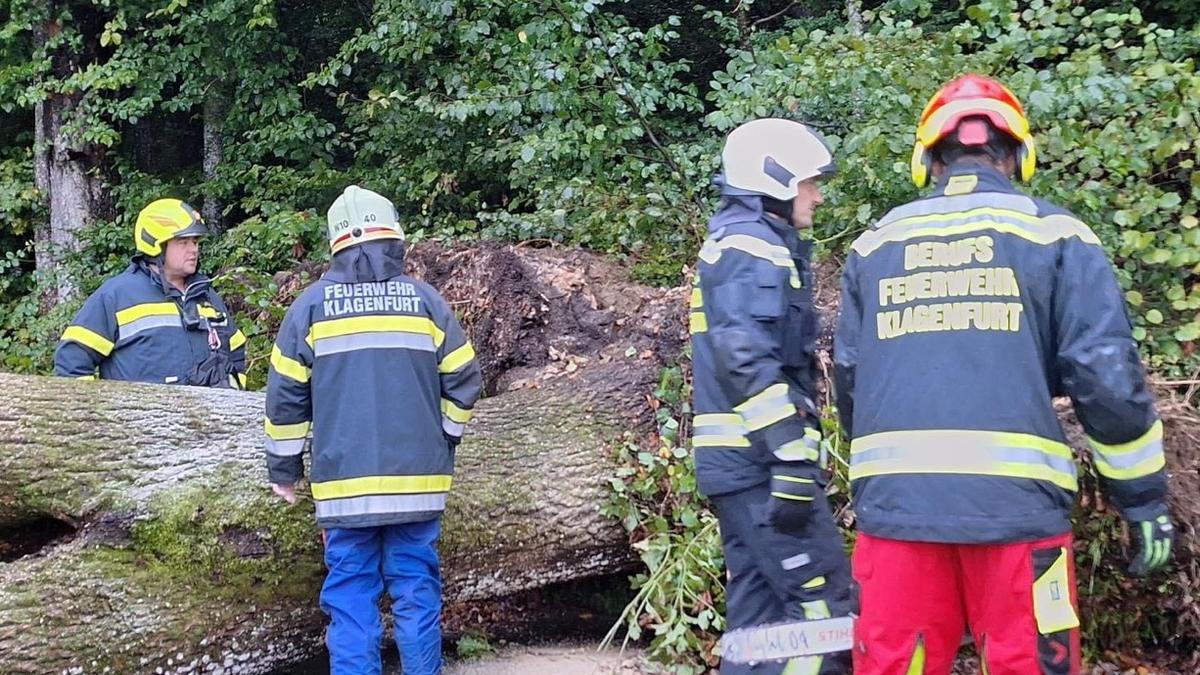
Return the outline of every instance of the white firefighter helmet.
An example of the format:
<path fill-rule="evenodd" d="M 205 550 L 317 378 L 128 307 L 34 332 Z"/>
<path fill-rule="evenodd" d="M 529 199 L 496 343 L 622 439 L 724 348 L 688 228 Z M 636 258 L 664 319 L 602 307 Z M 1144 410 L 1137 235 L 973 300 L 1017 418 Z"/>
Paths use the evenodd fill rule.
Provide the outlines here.
<path fill-rule="evenodd" d="M 391 201 L 379 194 L 355 185 L 349 185 L 334 202 L 327 212 L 329 242 L 333 253 L 367 241 L 383 239 L 398 239 L 403 241 L 405 237 L 395 208 Z"/>
<path fill-rule="evenodd" d="M 785 201 L 796 197 L 796 185 L 805 180 L 834 172 L 835 165 L 831 151 L 822 137 L 802 123 L 780 118 L 764 118 L 745 123 L 736 128 L 728 135 L 722 152 L 723 180 L 725 186 L 744 193 L 761 195 Z"/>

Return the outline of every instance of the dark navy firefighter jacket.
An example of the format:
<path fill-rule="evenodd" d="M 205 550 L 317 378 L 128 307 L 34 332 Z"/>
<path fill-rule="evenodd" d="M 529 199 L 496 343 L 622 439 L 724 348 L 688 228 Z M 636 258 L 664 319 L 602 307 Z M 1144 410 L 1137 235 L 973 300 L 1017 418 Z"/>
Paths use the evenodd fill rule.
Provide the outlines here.
<path fill-rule="evenodd" d="M 698 485 L 708 495 L 726 494 L 770 481 L 772 462 L 819 462 L 819 439 L 815 403 L 815 344 L 819 322 L 812 304 L 810 242 L 802 241 L 793 225 L 765 214 L 760 197 L 727 194 L 709 224 L 709 235 L 702 247 L 690 304 L 690 327 L 693 349 L 694 383 L 694 423 L 693 442 Z"/>
<path fill-rule="evenodd" d="M 843 276 L 841 316 L 835 343 L 835 382 L 841 422 L 852 437 L 850 477 L 858 525 L 869 534 L 893 539 L 956 543 L 999 543 L 1029 541 L 1070 531 L 1068 516 L 1077 488 L 1076 467 L 1051 399 L 1068 395 L 1089 438 L 1102 484 L 1115 505 L 1129 520 L 1148 520 L 1166 513 L 1162 428 L 1149 393 L 1120 288 L 1099 240 L 1085 224 L 1059 207 L 1022 195 L 997 170 L 969 163 L 952 167 L 931 196 L 896 208 L 854 242 Z"/>
<path fill-rule="evenodd" d="M 205 275 L 199 274 L 189 277 L 185 293 L 168 284 L 139 256 L 120 274 L 107 281 L 89 297 L 63 334 L 55 354 L 55 375 L 90 379 L 94 378 L 159 383 L 200 384 L 188 380 L 195 376 L 194 367 L 208 359 L 214 347 L 226 358 L 233 371 L 221 382 L 235 388 L 245 388 L 245 350 L 246 336 L 237 328 L 234 318 Z"/>
<path fill-rule="evenodd" d="M 291 485 L 303 476 L 302 452 L 311 431 L 311 485 L 319 527 L 365 527 L 435 519 L 444 510 L 454 467 L 454 451 L 481 391 L 481 372 L 472 346 L 446 301 L 428 284 L 402 274 L 404 246 L 400 241 L 373 241 L 336 253 L 331 269 L 296 300 L 287 313 L 271 356 L 266 405 L 267 456 L 270 482 Z"/>

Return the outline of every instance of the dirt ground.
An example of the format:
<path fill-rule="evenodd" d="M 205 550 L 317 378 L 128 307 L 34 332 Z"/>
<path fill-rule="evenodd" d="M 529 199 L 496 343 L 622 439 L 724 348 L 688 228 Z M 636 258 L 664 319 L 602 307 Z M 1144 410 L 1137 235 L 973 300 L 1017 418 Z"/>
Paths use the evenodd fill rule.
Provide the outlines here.
<path fill-rule="evenodd" d="M 599 651 L 592 644 L 568 644 L 536 647 L 516 646 L 502 649 L 483 658 L 449 663 L 443 670 L 443 675 L 638 675 L 644 672 L 638 667 L 639 655 L 630 651 L 623 653 L 615 649 Z"/>

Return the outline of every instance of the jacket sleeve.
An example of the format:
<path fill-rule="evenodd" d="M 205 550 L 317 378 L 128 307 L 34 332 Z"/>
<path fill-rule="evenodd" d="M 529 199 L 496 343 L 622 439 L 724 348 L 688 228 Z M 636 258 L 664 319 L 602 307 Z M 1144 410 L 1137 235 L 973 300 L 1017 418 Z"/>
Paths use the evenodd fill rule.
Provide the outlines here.
<path fill-rule="evenodd" d="M 446 302 L 439 295 L 435 294 L 431 305 L 434 322 L 445 335 L 437 349 L 443 431 L 452 442 L 457 443 L 462 437 L 466 426 L 473 414 L 473 408 L 480 396 L 482 383 L 480 367 L 473 347 L 464 332 L 458 320 Z"/>
<path fill-rule="evenodd" d="M 309 325 L 308 307 L 299 301 L 289 309 L 271 353 L 267 384 L 265 429 L 267 438 L 266 449 L 269 481 L 279 484 L 293 484 L 303 477 L 302 452 L 311 429 L 312 413 L 310 381 L 314 354 L 307 340 Z"/>
<path fill-rule="evenodd" d="M 85 379 L 96 379 L 98 365 L 112 354 L 117 338 L 117 327 L 115 313 L 102 292 L 97 292 L 88 298 L 69 326 L 65 330 L 56 349 L 54 361 L 55 375 Z"/>
<path fill-rule="evenodd" d="M 834 384 L 836 401 L 840 423 L 848 437 L 853 438 L 853 417 L 856 369 L 858 360 L 859 342 L 862 326 L 862 303 L 858 285 L 858 254 L 852 251 L 843 270 L 839 319 L 834 340 Z"/>
<path fill-rule="evenodd" d="M 1155 411 L 1153 398 L 1146 385 L 1144 373 L 1120 289 L 1111 265 L 1099 245 L 1071 237 L 1061 244 L 1058 275 L 1053 299 L 1057 345 L 1056 358 L 1061 390 L 1071 397 L 1078 417 L 1088 437 L 1104 491 L 1127 519 L 1137 521 L 1148 520 L 1167 513 L 1163 426 Z"/>
<path fill-rule="evenodd" d="M 244 390 L 247 384 L 245 359 L 246 355 L 245 346 L 248 339 L 238 326 L 236 319 L 222 298 L 217 297 L 221 308 L 226 317 L 230 334 L 228 345 L 230 356 L 230 362 L 235 372 L 231 376 L 235 381 L 230 384 L 235 388 Z"/>
<path fill-rule="evenodd" d="M 713 349 L 716 378 L 729 400 L 735 401 L 734 412 L 740 414 L 749 433 L 763 442 L 774 456 L 774 461 L 816 461 L 819 457 L 819 433 L 816 428 L 815 411 L 807 409 L 813 392 L 795 390 L 783 376 L 783 353 L 777 324 L 785 315 L 790 276 L 786 269 L 760 257 L 731 247 L 707 270 L 700 275 L 708 333 Z"/>

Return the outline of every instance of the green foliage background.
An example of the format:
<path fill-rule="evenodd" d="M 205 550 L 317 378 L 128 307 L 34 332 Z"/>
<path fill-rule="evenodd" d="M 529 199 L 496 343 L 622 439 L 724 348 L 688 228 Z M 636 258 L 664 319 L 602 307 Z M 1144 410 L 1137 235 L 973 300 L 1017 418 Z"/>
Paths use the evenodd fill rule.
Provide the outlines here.
<path fill-rule="evenodd" d="M 322 259 L 324 209 L 348 182 L 361 183 L 394 198 L 414 240 L 541 239 L 606 251 L 628 259 L 642 282 L 677 284 L 694 256 L 716 197 L 710 186 L 724 132 L 753 117 L 775 114 L 805 121 L 827 133 L 841 166 L 816 227 L 820 255 L 837 260 L 855 235 L 891 207 L 916 196 L 907 168 L 916 116 L 942 82 L 969 69 L 1000 77 L 1025 101 L 1042 157 L 1030 192 L 1069 207 L 1094 228 L 1114 258 L 1148 362 L 1160 377 L 1189 377 L 1200 370 L 1200 175 L 1195 166 L 1200 140 L 1200 6 L 1189 0 L 1154 2 L 1071 0 L 706 1 L 686 6 L 661 0 L 382 0 L 354 2 L 319 0 L 0 0 L 0 370 L 47 373 L 57 336 L 79 301 L 41 307 L 42 290 L 55 282 L 33 269 L 33 234 L 47 207 L 33 180 L 33 110 L 53 92 L 83 94 L 71 133 L 106 148 L 104 170 L 114 198 L 114 215 L 84 232 L 82 247 L 67 267 L 85 293 L 127 262 L 133 216 L 150 199 L 174 195 L 198 205 L 206 192 L 221 199 L 230 228 L 208 244 L 206 266 L 221 273 L 217 286 L 240 301 L 241 321 L 250 337 L 251 382 L 261 384 L 272 330 L 279 320 L 277 274 Z M 662 385 L 662 453 L 632 438 L 610 511 L 636 532 L 650 572 L 640 581 L 658 655 L 685 668 L 711 657 L 712 638 L 720 630 L 720 564 L 715 525 L 696 497 L 686 455 L 686 368 L 679 368 Z M 209 181 L 201 170 L 202 108 L 214 100 L 224 108 L 222 163 Z M 1092 634 L 1134 645 L 1166 640 L 1152 622 L 1130 622 Z M 81 54 L 78 69 L 56 76 L 46 56 L 58 48 Z M 54 19 L 63 29 L 41 45 L 36 30 Z M 864 31 L 850 28 L 846 7 L 863 8 Z"/>

